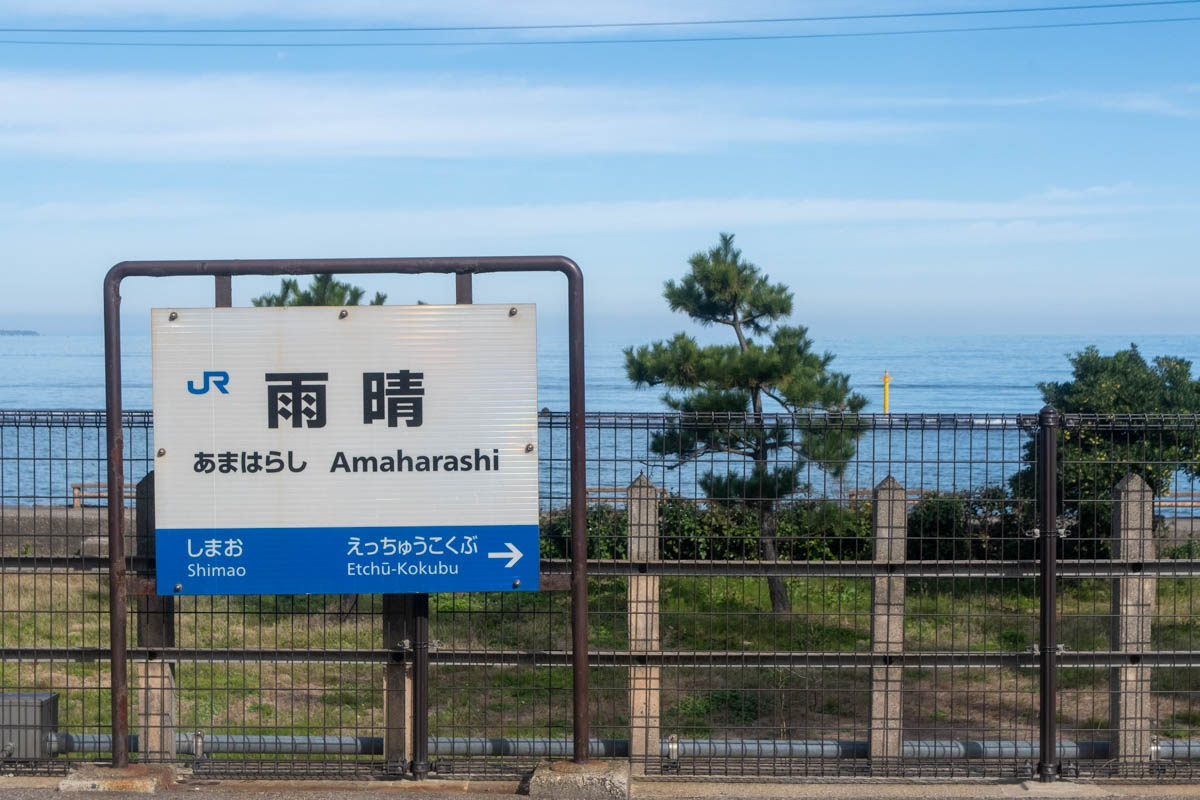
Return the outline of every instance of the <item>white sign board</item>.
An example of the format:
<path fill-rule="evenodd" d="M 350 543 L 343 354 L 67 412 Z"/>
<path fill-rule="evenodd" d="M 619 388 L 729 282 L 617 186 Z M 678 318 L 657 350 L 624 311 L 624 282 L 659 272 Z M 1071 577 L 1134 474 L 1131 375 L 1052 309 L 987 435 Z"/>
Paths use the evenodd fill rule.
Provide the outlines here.
<path fill-rule="evenodd" d="M 535 313 L 533 305 L 458 305 L 454 306 L 159 309 L 152 311 L 157 575 L 160 594 L 351 593 L 536 589 L 538 568 L 538 481 Z"/>

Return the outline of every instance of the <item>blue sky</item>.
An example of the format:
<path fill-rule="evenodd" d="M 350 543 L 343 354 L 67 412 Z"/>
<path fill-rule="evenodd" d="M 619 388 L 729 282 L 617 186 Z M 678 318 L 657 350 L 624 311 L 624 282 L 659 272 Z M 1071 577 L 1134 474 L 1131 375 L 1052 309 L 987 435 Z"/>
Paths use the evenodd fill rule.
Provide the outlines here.
<path fill-rule="evenodd" d="M 732 230 L 748 258 L 796 291 L 796 315 L 819 339 L 864 331 L 951 332 L 1191 333 L 1199 287 L 1200 22 L 886 37 L 656 44 L 571 44 L 572 39 L 837 32 L 1200 16 L 1200 4 L 1011 15 L 720 27 L 408 34 L 178 35 L 173 41 L 562 40 L 552 45 L 403 48 L 120 48 L 0 45 L 0 328 L 95 329 L 103 274 L 116 260 L 179 258 L 565 254 L 585 269 L 589 313 L 598 319 L 667 324 L 660 284 L 684 271 L 687 256 Z M 980 0 L 857 2 L 526 3 L 230 0 L 0 0 L 0 27 L 319 27 L 528 24 L 683 20 L 1001 8 L 1028 4 Z M 210 283 L 144 279 L 124 285 L 126 315 L 143 322 L 151 306 L 211 303 Z M 478 280 L 476 301 L 535 301 L 548 316 L 562 310 L 564 287 L 557 277 Z M 358 283 L 388 292 L 392 302 L 453 300 L 452 280 L 363 278 Z M 278 281 L 236 280 L 235 303 L 243 304 Z M 71 34 L 3 34 L 0 39 L 71 39 Z"/>

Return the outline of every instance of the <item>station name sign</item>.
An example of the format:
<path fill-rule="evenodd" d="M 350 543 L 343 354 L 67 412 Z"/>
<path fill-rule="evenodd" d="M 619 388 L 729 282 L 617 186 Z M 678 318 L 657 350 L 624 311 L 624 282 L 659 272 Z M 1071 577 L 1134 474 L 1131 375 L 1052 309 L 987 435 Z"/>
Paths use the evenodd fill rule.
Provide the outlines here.
<path fill-rule="evenodd" d="M 538 509 L 536 323 L 533 305 L 420 306 L 158 309 L 152 311 L 157 587 L 160 594 L 281 594 L 536 590 L 538 577 Z"/>

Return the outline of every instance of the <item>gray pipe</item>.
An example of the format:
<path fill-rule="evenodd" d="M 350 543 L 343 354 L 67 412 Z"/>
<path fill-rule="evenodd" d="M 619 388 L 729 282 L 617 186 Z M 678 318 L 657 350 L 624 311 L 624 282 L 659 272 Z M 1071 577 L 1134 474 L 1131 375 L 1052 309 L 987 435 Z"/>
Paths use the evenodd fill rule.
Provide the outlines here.
<path fill-rule="evenodd" d="M 867 741 L 842 740 L 678 739 L 660 741 L 661 758 L 868 758 L 869 748 Z M 306 754 L 383 755 L 382 737 L 324 736 L 279 736 L 212 734 L 203 736 L 204 754 Z M 475 738 L 437 737 L 428 739 L 428 752 L 435 756 L 495 756 L 566 757 L 573 753 L 573 740 L 566 738 Z M 1039 754 L 1038 742 L 953 740 L 908 740 L 903 743 L 902 756 L 911 759 L 1035 759 Z M 57 732 L 47 735 L 47 751 L 54 754 L 111 752 L 112 735 Z M 1108 758 L 1109 741 L 1059 742 L 1057 757 L 1069 760 L 1100 760 Z M 1200 759 L 1200 740 L 1166 740 L 1159 741 L 1150 757 L 1167 760 Z M 591 739 L 588 752 L 595 757 L 624 758 L 630 756 L 628 739 Z M 195 733 L 178 733 L 177 752 L 181 755 L 194 755 Z M 138 736 L 130 736 L 129 752 L 139 752 Z"/>
<path fill-rule="evenodd" d="M 718 740 L 680 739 L 674 742 L 665 739 L 660 742 L 660 755 L 665 758 L 734 758 L 747 757 L 770 758 L 866 758 L 868 751 L 868 743 L 863 741 L 815 740 L 772 740 L 740 739 Z"/>
<path fill-rule="evenodd" d="M 546 757 L 573 755 L 573 740 L 566 738 L 529 738 L 521 739 L 499 738 L 470 738 L 430 737 L 428 748 L 430 755 L 449 756 L 528 756 Z M 589 742 L 589 755 L 597 757 L 629 757 L 629 741 L 624 739 L 605 739 L 591 738 Z"/>
<path fill-rule="evenodd" d="M 276 736 L 207 734 L 203 738 L 204 754 L 222 753 L 263 754 L 322 754 L 383 755 L 383 739 L 378 737 L 324 736 Z M 47 736 L 48 751 L 54 754 L 111 752 L 112 738 L 110 734 L 74 734 L 66 732 L 55 732 Z M 179 732 L 176 736 L 176 752 L 181 755 L 195 755 L 196 734 Z M 140 752 L 138 735 L 130 735 L 129 752 Z"/>
<path fill-rule="evenodd" d="M 693 740 L 683 739 L 673 745 L 668 741 L 662 741 L 660 755 L 670 758 L 674 748 L 679 758 L 869 758 L 869 744 L 865 741 L 840 740 Z M 914 759 L 1030 759 L 1039 756 L 1038 742 L 1001 741 L 909 740 L 902 744 L 902 757 Z M 1060 742 L 1057 749 L 1059 758 L 1076 760 L 1107 758 L 1109 742 Z M 1200 758 L 1200 748 L 1195 757 Z"/>

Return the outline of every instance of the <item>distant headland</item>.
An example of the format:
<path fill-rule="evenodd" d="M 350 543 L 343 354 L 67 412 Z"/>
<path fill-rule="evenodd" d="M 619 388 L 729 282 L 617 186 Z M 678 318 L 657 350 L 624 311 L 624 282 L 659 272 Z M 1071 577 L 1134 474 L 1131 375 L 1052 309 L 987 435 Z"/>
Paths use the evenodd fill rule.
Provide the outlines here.
<path fill-rule="evenodd" d="M 0 336 L 35 336 L 39 335 L 37 331 L 29 330 L 5 329 L 0 329 Z"/>

